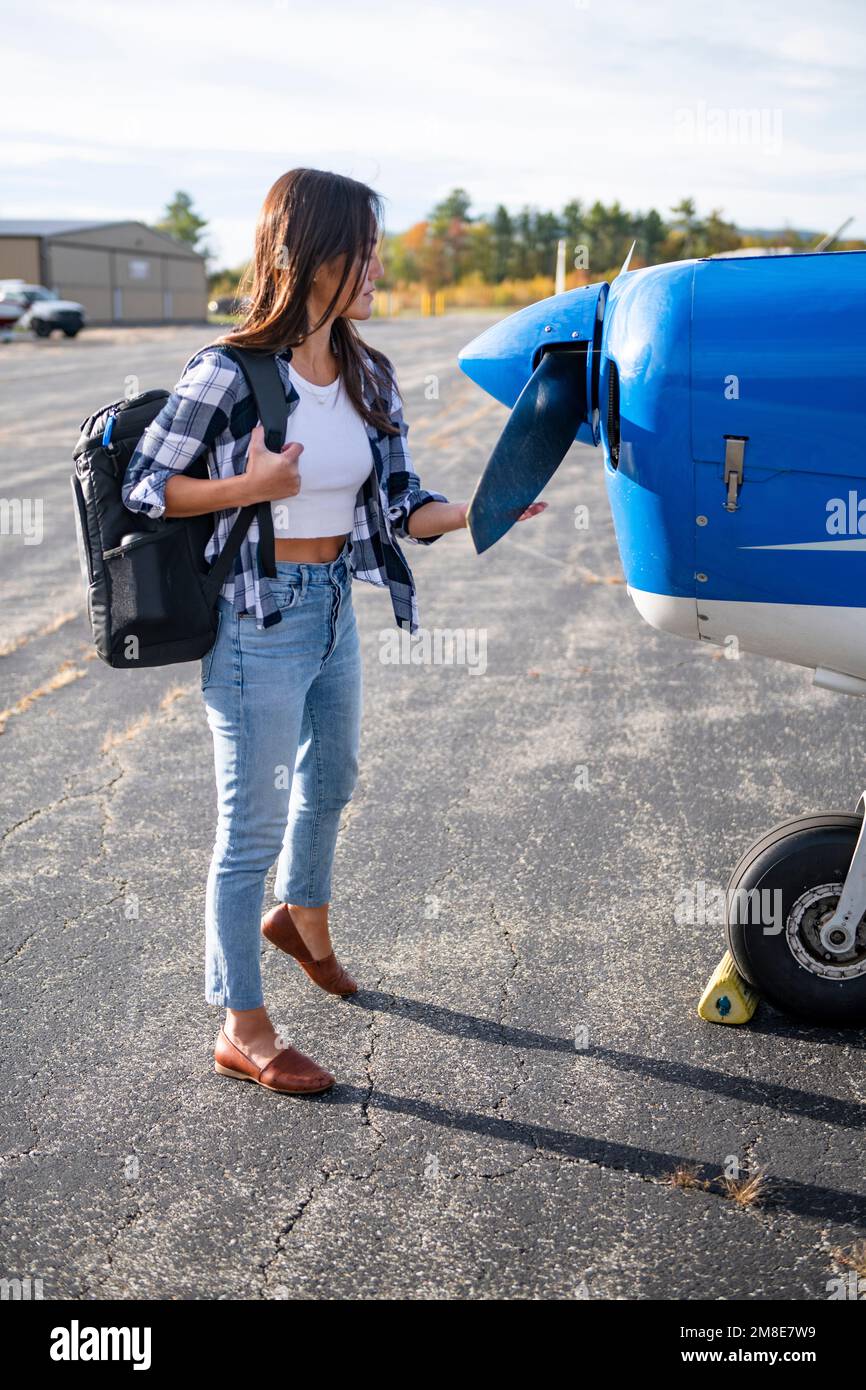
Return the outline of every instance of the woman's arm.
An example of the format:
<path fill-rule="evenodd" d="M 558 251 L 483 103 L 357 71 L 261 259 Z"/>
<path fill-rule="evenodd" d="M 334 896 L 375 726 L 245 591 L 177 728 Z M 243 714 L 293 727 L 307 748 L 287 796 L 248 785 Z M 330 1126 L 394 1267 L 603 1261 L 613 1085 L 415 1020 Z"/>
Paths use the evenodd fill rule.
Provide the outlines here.
<path fill-rule="evenodd" d="M 412 539 L 422 539 L 466 527 L 466 513 L 468 504 L 436 501 L 429 501 L 422 504 L 411 512 L 407 524 L 407 532 Z"/>
<path fill-rule="evenodd" d="M 392 375 L 391 416 L 400 427 L 400 435 L 391 437 L 391 469 L 388 476 L 388 517 L 396 536 L 424 544 L 430 544 L 447 532 L 466 528 L 469 502 L 451 502 L 441 493 L 429 491 L 421 487 L 419 478 L 414 469 L 407 441 L 408 427 L 403 416 L 401 396 Z M 535 502 L 516 519 L 522 521 L 537 515 L 547 507 L 547 502 Z M 394 451 L 399 451 L 396 461 Z"/>
<path fill-rule="evenodd" d="M 248 489 L 244 475 L 221 479 L 199 479 L 176 475 L 167 480 L 164 490 L 164 517 L 193 517 L 220 510 L 231 510 L 248 505 Z"/>
<path fill-rule="evenodd" d="M 131 512 L 140 511 L 153 519 L 167 514 L 166 487 L 172 479 L 178 480 L 215 441 L 227 427 L 239 387 L 239 372 L 216 353 L 203 352 L 190 359 L 180 379 L 165 404 L 143 434 L 128 464 L 122 487 L 122 501 Z M 171 514 L 196 515 L 212 509 L 208 504 L 227 505 L 234 492 L 232 479 L 197 479 L 183 478 L 186 507 L 190 508 L 191 487 L 202 500 L 201 511 L 190 509 Z"/>
<path fill-rule="evenodd" d="M 414 467 L 407 440 L 408 426 L 403 415 L 401 398 L 392 365 L 391 372 L 391 394 L 390 415 L 393 422 L 399 426 L 399 434 L 387 436 L 388 466 L 386 481 L 387 518 L 395 537 L 427 545 L 431 544 L 447 529 L 456 529 L 456 514 L 444 494 L 423 489 Z M 428 509 L 435 503 L 438 508 L 447 507 L 451 524 L 446 528 L 409 529 L 410 518 L 417 512 Z"/>
<path fill-rule="evenodd" d="M 206 480 L 177 475 L 170 478 L 165 487 L 166 516 L 187 517 L 222 509 L 233 509 L 265 501 L 281 500 L 285 497 L 297 495 L 300 490 L 300 473 L 297 463 L 304 446 L 296 442 L 285 444 L 279 454 L 272 453 L 265 445 L 263 428 L 259 423 L 252 432 L 245 472 L 226 479 Z"/>
<path fill-rule="evenodd" d="M 420 539 L 429 535 L 434 535 L 467 527 L 468 503 L 443 503 L 432 501 L 423 504 L 410 514 L 408 528 L 412 537 Z M 541 513 L 547 506 L 547 502 L 534 502 L 516 520 L 523 521 Z"/>
<path fill-rule="evenodd" d="M 122 487 L 122 500 L 129 511 L 140 511 L 151 517 L 189 517 L 294 495 L 300 490 L 300 479 L 297 462 L 303 447 L 298 444 L 286 444 L 279 455 L 265 449 L 263 428 L 259 425 L 253 430 L 244 472 L 224 478 L 191 478 L 186 471 L 229 427 L 231 412 L 241 389 L 242 378 L 238 370 L 217 352 L 204 352 L 191 359 L 171 396 L 143 435 L 130 460 Z"/>

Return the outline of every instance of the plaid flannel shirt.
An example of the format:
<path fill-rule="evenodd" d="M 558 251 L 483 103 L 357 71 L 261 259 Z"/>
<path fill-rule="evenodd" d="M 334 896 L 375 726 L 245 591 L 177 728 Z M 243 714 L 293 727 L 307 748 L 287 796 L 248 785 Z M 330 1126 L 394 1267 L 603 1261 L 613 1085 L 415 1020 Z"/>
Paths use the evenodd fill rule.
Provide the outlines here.
<path fill-rule="evenodd" d="M 122 489 L 123 504 L 154 519 L 165 512 L 165 486 L 171 477 L 186 471 L 205 450 L 209 475 L 214 480 L 244 473 L 252 431 L 258 420 L 252 395 L 240 368 L 216 344 L 203 348 L 190 358 L 171 396 L 141 438 L 127 468 Z M 371 449 L 371 472 L 356 495 L 349 561 L 354 577 L 389 589 L 397 625 L 415 633 L 420 626 L 414 580 L 396 538 L 429 545 L 440 536 L 418 538 L 408 534 L 407 523 L 412 512 L 430 500 L 447 501 L 445 495 L 423 489 L 413 467 L 406 438 L 409 429 L 402 416 L 402 401 L 392 374 L 392 391 L 389 414 L 400 433 L 387 436 L 365 422 Z M 259 521 L 254 517 L 221 593 L 239 613 L 253 613 L 258 627 L 270 626 L 282 619 L 259 563 Z M 216 512 L 216 527 L 206 547 L 205 558 L 212 563 L 221 550 L 239 510 L 231 509 Z M 288 373 L 290 350 L 275 355 L 291 415 L 300 400 Z M 364 383 L 365 400 L 372 404 L 371 388 Z"/>

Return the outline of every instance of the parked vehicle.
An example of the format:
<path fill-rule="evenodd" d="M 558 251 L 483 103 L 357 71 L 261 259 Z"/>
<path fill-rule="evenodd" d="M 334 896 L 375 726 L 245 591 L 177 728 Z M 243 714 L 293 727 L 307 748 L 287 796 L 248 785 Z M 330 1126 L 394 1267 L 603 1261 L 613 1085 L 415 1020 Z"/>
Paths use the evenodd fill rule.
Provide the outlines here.
<path fill-rule="evenodd" d="M 0 289 L 0 339 L 8 341 L 11 336 L 10 330 L 22 317 L 27 310 L 28 306 L 24 300 L 10 291 L 4 292 Z"/>
<path fill-rule="evenodd" d="M 22 281 L 6 280 L 0 282 L 0 295 L 23 302 L 24 308 L 18 320 L 19 326 L 29 328 L 37 337 L 48 337 L 54 330 L 60 330 L 68 337 L 75 337 L 85 324 L 85 308 L 79 303 L 61 299 L 55 291 L 39 285 L 29 284 Z"/>

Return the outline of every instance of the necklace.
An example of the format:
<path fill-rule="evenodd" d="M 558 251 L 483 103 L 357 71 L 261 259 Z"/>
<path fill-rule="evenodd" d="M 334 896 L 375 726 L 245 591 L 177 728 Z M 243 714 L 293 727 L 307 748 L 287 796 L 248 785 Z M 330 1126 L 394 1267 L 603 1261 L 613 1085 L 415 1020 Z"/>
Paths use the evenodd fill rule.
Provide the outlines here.
<path fill-rule="evenodd" d="M 312 399 L 322 408 L 329 404 L 331 411 L 335 409 L 337 399 L 340 393 L 342 382 L 340 375 L 326 387 L 319 387 L 303 378 L 297 371 L 290 366 L 290 370 L 296 383 L 301 391 L 308 399 Z"/>

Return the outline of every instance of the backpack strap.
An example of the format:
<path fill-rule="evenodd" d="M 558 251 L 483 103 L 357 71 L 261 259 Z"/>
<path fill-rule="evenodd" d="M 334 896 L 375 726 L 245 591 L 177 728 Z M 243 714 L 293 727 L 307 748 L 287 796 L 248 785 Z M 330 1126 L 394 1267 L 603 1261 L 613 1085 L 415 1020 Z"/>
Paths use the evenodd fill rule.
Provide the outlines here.
<path fill-rule="evenodd" d="M 264 428 L 266 448 L 278 454 L 284 445 L 289 409 L 274 354 L 238 348 L 227 344 L 214 344 L 239 365 L 253 396 L 258 416 Z M 258 515 L 260 568 L 266 577 L 275 578 L 275 548 L 271 502 L 262 502 L 242 508 L 230 531 L 225 544 L 206 578 L 214 601 L 230 572 L 254 516 Z"/>

